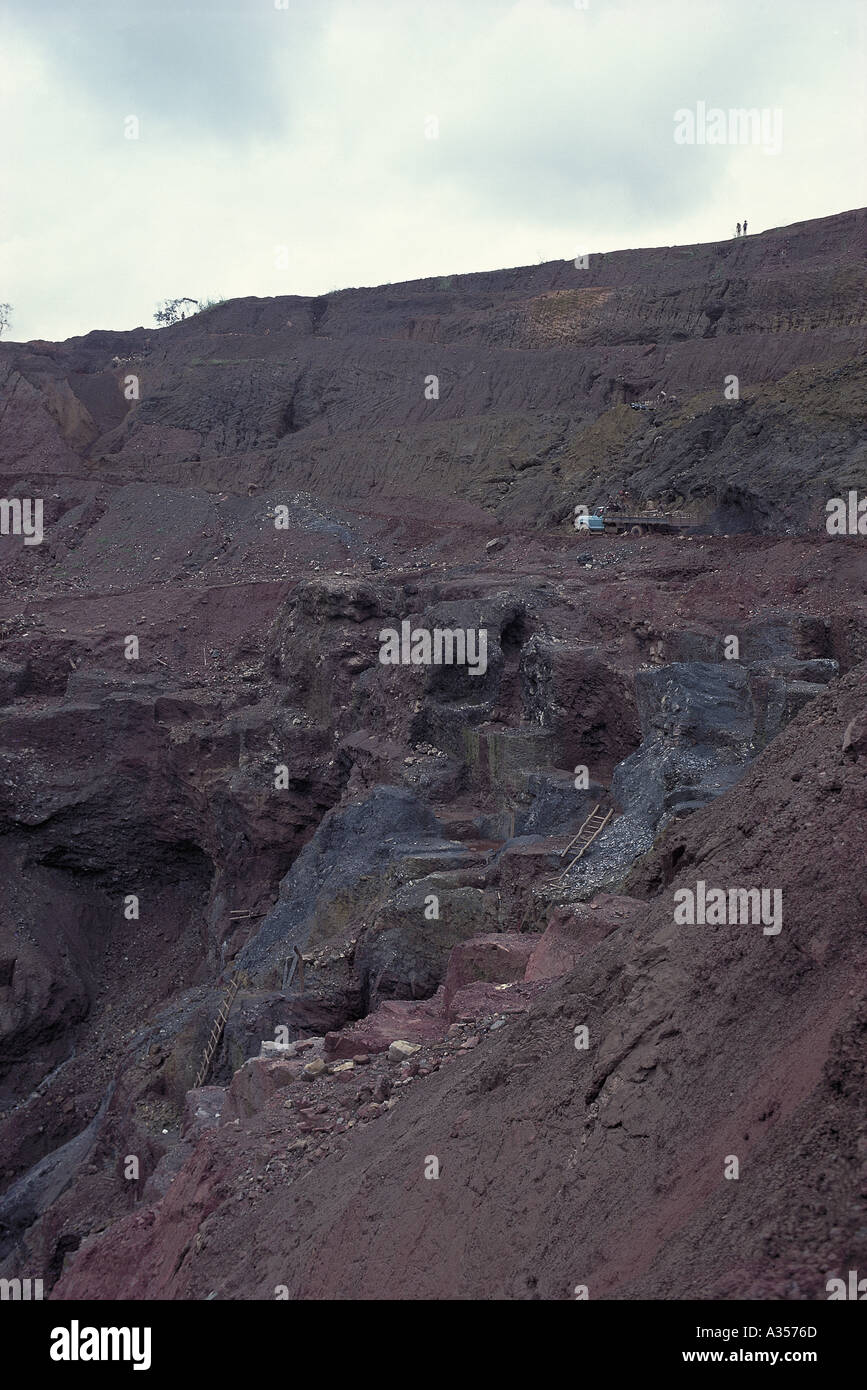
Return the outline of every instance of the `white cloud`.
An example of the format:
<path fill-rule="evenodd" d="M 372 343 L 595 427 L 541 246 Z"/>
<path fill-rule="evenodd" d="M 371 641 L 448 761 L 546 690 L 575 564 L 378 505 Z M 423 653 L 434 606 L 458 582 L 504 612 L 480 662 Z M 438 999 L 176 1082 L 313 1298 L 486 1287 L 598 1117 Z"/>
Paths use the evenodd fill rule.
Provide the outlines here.
<path fill-rule="evenodd" d="M 59 338 L 97 328 L 151 324 L 155 301 L 171 295 L 319 293 L 338 287 L 522 264 L 598 249 L 716 239 L 746 214 L 753 230 L 844 210 L 865 201 L 860 152 L 865 133 L 857 11 L 845 0 L 814 4 L 728 0 L 614 3 L 592 0 L 585 12 L 566 0 L 321 1 L 277 12 L 265 0 L 175 7 L 95 1 L 82 16 L 48 3 L 38 21 L 23 10 L 0 37 L 0 120 L 5 133 L 0 298 L 16 306 L 10 336 Z M 698 103 L 783 108 L 784 150 L 771 158 L 755 147 L 683 147 L 673 143 L 673 111 Z M 141 139 L 124 140 L 123 121 L 131 113 L 141 117 Z M 274 247 L 290 246 L 290 270 L 275 268 Z M 425 139 L 426 116 L 440 118 L 439 140 Z"/>

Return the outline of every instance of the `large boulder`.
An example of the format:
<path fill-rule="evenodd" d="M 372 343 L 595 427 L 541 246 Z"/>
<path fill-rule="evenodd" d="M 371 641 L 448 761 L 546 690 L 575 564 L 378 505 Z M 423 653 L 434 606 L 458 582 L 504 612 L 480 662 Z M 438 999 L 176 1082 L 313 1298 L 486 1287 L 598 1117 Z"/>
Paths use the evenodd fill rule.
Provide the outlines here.
<path fill-rule="evenodd" d="M 452 999 L 458 991 L 478 982 L 501 984 L 522 980 L 534 948 L 541 938 L 538 934 L 499 933 L 476 937 L 455 947 L 450 958 L 444 986 L 444 1007 L 448 1009 Z"/>

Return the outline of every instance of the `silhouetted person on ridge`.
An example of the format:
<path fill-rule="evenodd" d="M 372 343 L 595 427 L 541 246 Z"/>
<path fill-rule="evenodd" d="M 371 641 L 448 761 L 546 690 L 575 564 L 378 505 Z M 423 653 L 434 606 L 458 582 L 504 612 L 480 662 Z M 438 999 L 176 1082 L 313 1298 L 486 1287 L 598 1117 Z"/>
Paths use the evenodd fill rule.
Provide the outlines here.
<path fill-rule="evenodd" d="M 737 224 L 737 228 L 736 235 L 739 236 L 741 235 L 741 224 L 739 221 Z"/>
<path fill-rule="evenodd" d="M 748 221 L 744 220 L 743 227 L 743 234 L 747 236 L 747 222 Z"/>

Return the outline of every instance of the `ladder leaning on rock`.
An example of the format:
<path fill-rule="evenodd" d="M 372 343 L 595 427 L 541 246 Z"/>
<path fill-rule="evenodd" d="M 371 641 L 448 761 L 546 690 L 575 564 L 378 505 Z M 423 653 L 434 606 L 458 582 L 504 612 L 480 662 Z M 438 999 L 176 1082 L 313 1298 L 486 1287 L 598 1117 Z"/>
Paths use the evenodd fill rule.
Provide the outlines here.
<path fill-rule="evenodd" d="M 225 993 L 213 1025 L 203 1053 L 202 1061 L 195 1079 L 194 1089 L 198 1089 L 206 1080 L 212 1061 L 220 1042 L 231 1007 L 242 981 L 242 975 L 239 971 L 231 979 Z"/>
<path fill-rule="evenodd" d="M 608 823 L 614 812 L 610 809 L 604 815 L 597 803 L 577 833 L 561 853 L 561 859 L 575 844 L 580 842 L 578 852 L 562 872 L 560 878 L 564 877 L 574 865 L 582 856 Z"/>

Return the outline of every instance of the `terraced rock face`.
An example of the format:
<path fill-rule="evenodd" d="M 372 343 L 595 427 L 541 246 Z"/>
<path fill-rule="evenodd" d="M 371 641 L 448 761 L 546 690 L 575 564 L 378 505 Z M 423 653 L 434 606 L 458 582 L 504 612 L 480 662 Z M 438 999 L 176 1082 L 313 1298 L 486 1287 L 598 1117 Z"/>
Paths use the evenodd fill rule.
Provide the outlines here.
<path fill-rule="evenodd" d="M 722 245 L 599 256 L 584 273 L 562 264 L 304 300 L 233 301 L 174 328 L 0 348 L 0 475 L 6 496 L 45 499 L 43 544 L 0 538 L 0 1274 L 42 1275 L 59 1293 L 258 1297 L 271 1278 L 300 1296 L 351 1295 L 354 1264 L 370 1269 L 369 1296 L 405 1291 L 415 1242 L 432 1271 L 413 1296 L 564 1297 L 570 1280 L 626 1296 L 813 1289 L 801 1265 L 866 1263 L 852 1217 L 860 1121 L 854 1115 L 858 941 L 867 621 L 863 538 L 827 535 L 823 500 L 867 483 L 852 419 L 862 371 L 857 213 Z M 783 888 L 786 917 L 780 938 L 673 928 L 670 896 L 683 878 Z M 576 537 L 571 508 L 623 484 L 644 500 L 687 506 L 706 529 L 687 536 Z M 412 630 L 486 633 L 486 667 L 383 662 L 384 633 Z M 712 1174 L 740 1144 L 754 1166 L 749 1198 L 726 1207 Z M 241 984 L 205 1086 L 191 1091 L 227 980 Z M 802 1148 L 842 1124 L 853 1139 L 835 1168 L 810 1168 Z M 569 845 L 597 804 L 612 820 L 579 863 Z M 435 1189 L 455 1260 L 442 1265 L 427 1214 Z M 446 1158 L 439 1187 L 417 1174 L 416 1146 Z M 557 1231 L 575 1228 L 584 1257 L 576 1271 Z M 721 398 L 727 373 L 741 375 L 741 402 Z M 307 1204 L 303 1174 L 316 1174 L 324 1204 Z M 665 391 L 651 411 L 630 411 L 629 401 Z M 805 1238 L 798 1247 L 790 1214 L 799 1201 Z M 425 399 L 426 376 L 439 375 L 439 399 Z M 137 404 L 118 387 L 139 378 Z"/>
<path fill-rule="evenodd" d="M 334 498 L 396 497 L 476 503 L 511 523 L 546 524 L 619 490 L 627 477 L 634 495 L 680 506 L 729 531 L 816 526 L 825 500 L 857 485 L 866 463 L 859 422 L 865 382 L 865 213 L 857 211 L 720 243 L 593 255 L 586 270 L 571 262 L 343 292 L 312 300 L 295 297 L 231 300 L 168 329 L 94 333 L 62 344 L 0 345 L 0 386 L 7 401 L 0 422 L 0 455 L 8 468 L 55 476 L 76 472 L 85 459 L 89 475 L 258 490 L 276 483 Z M 651 410 L 628 409 L 648 399 Z"/>
<path fill-rule="evenodd" d="M 867 895 L 852 868 L 861 858 L 867 786 L 863 769 L 843 752 L 844 731 L 867 699 L 863 666 L 817 700 L 772 744 L 731 794 L 672 829 L 642 865 L 626 898 L 607 898 L 572 921 L 558 912 L 545 950 L 527 938 L 525 973 L 538 980 L 546 964 L 560 980 L 508 1013 L 489 1003 L 487 1021 L 420 1039 L 414 1060 L 398 1067 L 372 1058 L 273 1090 L 256 1117 L 208 1132 L 154 1212 L 131 1214 L 83 1252 L 55 1289 L 55 1297 L 92 1298 L 118 1287 L 124 1297 L 269 1298 L 283 1284 L 292 1298 L 570 1298 L 579 1283 L 595 1298 L 824 1298 L 826 1278 L 863 1263 L 867 1248 L 863 1217 L 867 1125 L 863 1109 L 865 1013 L 863 918 Z M 759 924 L 678 927 L 673 921 L 674 894 L 701 879 L 710 885 L 759 883 L 780 889 L 785 907 L 780 935 L 766 936 Z M 472 965 L 481 970 L 496 938 L 477 943 Z M 733 1155 L 740 1163 L 737 1183 L 723 1176 Z M 436 1183 L 424 1175 L 432 1155 L 439 1163 Z M 505 981 L 500 999 L 523 988 Z"/>

